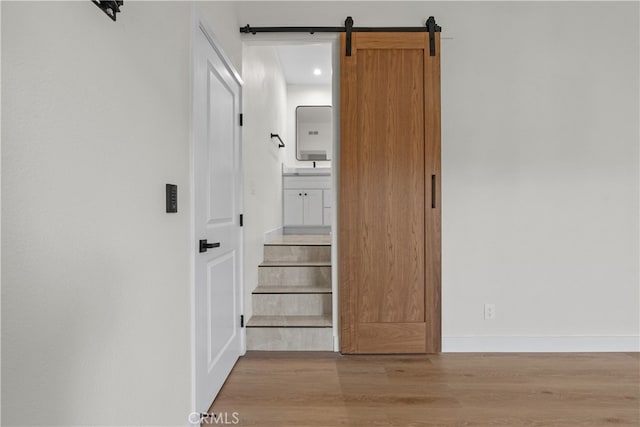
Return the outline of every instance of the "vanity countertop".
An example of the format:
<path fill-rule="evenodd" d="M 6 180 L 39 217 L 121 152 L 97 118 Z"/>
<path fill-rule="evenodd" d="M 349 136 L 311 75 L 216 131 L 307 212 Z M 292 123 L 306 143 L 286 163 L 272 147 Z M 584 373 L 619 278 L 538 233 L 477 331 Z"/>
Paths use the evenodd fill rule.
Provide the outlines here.
<path fill-rule="evenodd" d="M 319 167 L 315 168 L 303 167 L 284 167 L 282 175 L 285 176 L 331 176 L 331 167 Z"/>

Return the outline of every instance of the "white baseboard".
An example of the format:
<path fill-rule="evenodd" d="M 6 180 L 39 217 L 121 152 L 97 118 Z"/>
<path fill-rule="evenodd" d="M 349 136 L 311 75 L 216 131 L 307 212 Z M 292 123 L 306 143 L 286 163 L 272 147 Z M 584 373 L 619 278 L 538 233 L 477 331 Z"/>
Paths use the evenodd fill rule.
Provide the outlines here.
<path fill-rule="evenodd" d="M 276 237 L 284 235 L 283 234 L 283 227 L 279 227 L 264 233 L 264 241 L 267 242 Z"/>
<path fill-rule="evenodd" d="M 451 336 L 442 338 L 442 352 L 640 352 L 640 336 L 506 336 L 466 336 L 460 337 Z"/>

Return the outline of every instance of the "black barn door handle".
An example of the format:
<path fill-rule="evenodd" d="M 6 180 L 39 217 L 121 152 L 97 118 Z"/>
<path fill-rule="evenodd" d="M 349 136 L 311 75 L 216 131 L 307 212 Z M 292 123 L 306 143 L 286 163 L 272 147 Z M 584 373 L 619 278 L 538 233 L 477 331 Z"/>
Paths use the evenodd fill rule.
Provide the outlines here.
<path fill-rule="evenodd" d="M 432 208 L 436 208 L 436 199 L 437 201 L 436 192 L 436 175 L 432 175 L 431 180 L 431 200 Z"/>

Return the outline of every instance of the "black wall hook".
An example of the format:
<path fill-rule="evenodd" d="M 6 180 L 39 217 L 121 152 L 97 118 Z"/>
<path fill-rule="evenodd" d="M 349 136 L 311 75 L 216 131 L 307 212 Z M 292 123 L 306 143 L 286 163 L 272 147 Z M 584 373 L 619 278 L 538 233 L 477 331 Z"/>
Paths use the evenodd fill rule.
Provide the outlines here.
<path fill-rule="evenodd" d="M 94 4 L 98 6 L 101 10 L 115 22 L 116 20 L 116 14 L 120 12 L 120 7 L 123 6 L 123 0 L 91 0 Z"/>
<path fill-rule="evenodd" d="M 277 138 L 279 141 L 279 143 L 278 147 L 280 148 L 284 148 L 285 146 L 284 142 L 282 140 L 278 134 L 271 133 L 270 136 L 270 138 Z"/>

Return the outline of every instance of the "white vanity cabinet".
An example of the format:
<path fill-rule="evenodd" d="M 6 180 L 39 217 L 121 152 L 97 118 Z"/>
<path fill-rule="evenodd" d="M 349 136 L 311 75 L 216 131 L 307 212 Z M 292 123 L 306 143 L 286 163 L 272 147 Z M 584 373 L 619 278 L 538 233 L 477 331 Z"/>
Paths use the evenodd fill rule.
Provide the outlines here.
<path fill-rule="evenodd" d="M 292 173 L 283 175 L 283 224 L 285 231 L 294 232 L 328 232 L 330 227 L 331 189 L 331 176 L 327 174 L 303 174 Z"/>
<path fill-rule="evenodd" d="M 286 189 L 284 192 L 284 226 L 317 225 L 323 225 L 323 197 L 322 190 L 312 189 Z"/>

